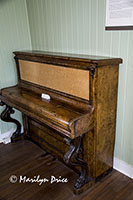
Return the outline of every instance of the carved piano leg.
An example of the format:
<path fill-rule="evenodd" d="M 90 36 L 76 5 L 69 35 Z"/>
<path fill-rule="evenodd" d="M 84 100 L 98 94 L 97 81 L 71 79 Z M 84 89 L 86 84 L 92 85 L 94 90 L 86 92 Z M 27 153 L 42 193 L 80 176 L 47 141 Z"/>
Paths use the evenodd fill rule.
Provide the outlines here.
<path fill-rule="evenodd" d="M 94 179 L 90 178 L 88 175 L 88 170 L 87 163 L 83 160 L 80 158 L 79 157 L 80 153 L 81 155 L 82 149 L 81 142 L 82 138 L 81 137 L 77 137 L 77 138 L 71 141 L 70 144 L 69 150 L 68 150 L 64 156 L 64 160 L 67 165 L 74 166 L 80 166 L 81 168 L 80 176 L 79 177 L 76 182 L 74 186 L 74 192 L 75 194 L 79 194 L 93 185 L 91 184 L 94 184 Z"/>
<path fill-rule="evenodd" d="M 18 140 L 19 137 L 20 139 L 21 128 L 21 124 L 15 119 L 9 116 L 15 112 L 12 108 L 13 107 L 11 107 L 7 105 L 3 102 L 0 102 L 0 104 L 1 106 L 6 105 L 6 107 L 4 111 L 2 112 L 0 116 L 1 120 L 5 121 L 3 122 L 8 122 L 15 123 L 17 127 L 15 132 L 13 134 L 11 138 L 11 141 L 14 142 Z"/>

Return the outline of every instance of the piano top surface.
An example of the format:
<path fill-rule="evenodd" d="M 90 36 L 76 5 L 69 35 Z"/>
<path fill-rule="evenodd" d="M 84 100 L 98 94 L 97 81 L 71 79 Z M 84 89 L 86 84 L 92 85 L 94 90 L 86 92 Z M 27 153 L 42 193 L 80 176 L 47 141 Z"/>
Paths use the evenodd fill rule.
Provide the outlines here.
<path fill-rule="evenodd" d="M 80 54 L 73 54 L 69 53 L 53 52 L 45 51 L 31 50 L 28 50 L 24 51 L 17 51 L 13 52 L 16 56 L 21 57 L 21 55 L 24 59 L 24 55 L 26 58 L 27 56 L 32 58 L 32 57 L 49 58 L 53 59 L 58 59 L 66 61 L 66 60 L 73 61 L 85 62 L 86 63 L 97 64 L 99 66 L 107 64 L 118 64 L 122 63 L 122 59 L 120 58 L 116 58 L 103 56 L 99 56 L 84 54 L 86 55 Z"/>

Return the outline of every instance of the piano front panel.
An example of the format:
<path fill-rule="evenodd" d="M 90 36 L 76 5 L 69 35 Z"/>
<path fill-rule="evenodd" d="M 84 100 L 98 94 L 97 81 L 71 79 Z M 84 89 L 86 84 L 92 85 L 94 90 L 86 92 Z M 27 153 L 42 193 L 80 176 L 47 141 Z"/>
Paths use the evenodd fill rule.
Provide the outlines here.
<path fill-rule="evenodd" d="M 64 143 L 64 138 L 55 130 L 51 128 L 44 124 L 42 125 L 39 123 L 29 118 L 28 119 L 28 123 L 29 125 L 27 134 L 37 143 L 49 152 L 53 154 L 53 155 L 57 155 L 62 159 L 63 159 L 64 153 L 68 151 L 69 146 L 68 145 Z"/>
<path fill-rule="evenodd" d="M 22 81 L 23 80 L 36 84 L 50 88 L 58 91 L 72 95 L 84 99 L 89 100 L 89 71 L 85 70 L 76 69 L 59 66 L 42 63 L 34 62 L 23 60 L 19 60 L 20 77 Z"/>

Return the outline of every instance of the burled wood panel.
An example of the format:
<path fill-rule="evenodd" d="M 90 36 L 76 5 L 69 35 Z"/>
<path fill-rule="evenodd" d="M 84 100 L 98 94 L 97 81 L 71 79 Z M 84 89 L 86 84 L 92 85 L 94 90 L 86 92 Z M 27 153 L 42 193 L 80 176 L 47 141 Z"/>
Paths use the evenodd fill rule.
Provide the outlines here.
<path fill-rule="evenodd" d="M 95 165 L 96 171 L 96 177 L 100 175 L 113 166 L 113 161 L 114 145 L 115 137 L 116 117 L 117 93 L 118 77 L 118 67 L 116 66 L 107 66 L 102 68 L 98 68 L 96 72 L 96 79 L 94 80 L 95 88 L 95 92 L 93 91 L 95 93 L 94 97 L 93 102 L 95 108 L 94 119 L 94 123 L 95 147 L 96 167 Z"/>
<path fill-rule="evenodd" d="M 65 67 L 61 67 L 54 65 L 47 64 L 34 62 L 22 60 L 19 60 L 20 74 L 21 79 L 24 80 L 43 86 L 69 94 L 75 96 L 85 99 L 89 100 L 89 71 L 82 70 L 69 68 Z"/>

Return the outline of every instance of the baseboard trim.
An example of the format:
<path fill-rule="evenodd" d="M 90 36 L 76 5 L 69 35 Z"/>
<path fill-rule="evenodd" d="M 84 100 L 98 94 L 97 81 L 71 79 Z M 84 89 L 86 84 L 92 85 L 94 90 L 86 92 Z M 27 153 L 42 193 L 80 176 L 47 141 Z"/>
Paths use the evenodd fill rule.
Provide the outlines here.
<path fill-rule="evenodd" d="M 16 129 L 13 129 L 9 131 L 1 134 L 0 137 L 0 143 L 2 143 L 7 144 L 11 142 L 11 137 L 13 133 L 15 130 Z"/>
<path fill-rule="evenodd" d="M 11 138 L 13 133 L 14 133 L 16 129 L 11 129 L 10 131 L 0 134 L 0 143 L 2 143 L 7 144 L 11 142 Z M 22 134 L 23 132 L 23 127 L 22 125 L 21 132 Z"/>
<path fill-rule="evenodd" d="M 133 179 L 133 167 L 125 162 L 115 157 L 114 158 L 114 163 L 113 168 L 124 174 L 129 177 Z"/>

